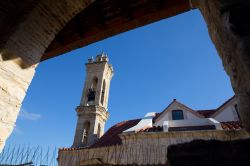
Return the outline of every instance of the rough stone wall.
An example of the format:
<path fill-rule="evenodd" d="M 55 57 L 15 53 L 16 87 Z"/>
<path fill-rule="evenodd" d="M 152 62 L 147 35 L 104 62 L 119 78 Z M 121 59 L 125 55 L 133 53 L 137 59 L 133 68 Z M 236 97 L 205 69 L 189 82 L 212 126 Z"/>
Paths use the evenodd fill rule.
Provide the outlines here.
<path fill-rule="evenodd" d="M 237 131 L 213 131 L 178 132 L 170 132 L 148 133 L 139 133 L 125 134 L 121 135 L 122 141 L 122 145 L 88 149 L 72 150 L 63 149 L 59 150 L 59 154 L 58 159 L 59 166 L 76 166 L 81 164 L 90 165 L 93 160 L 98 159 L 104 164 L 127 165 L 157 165 L 166 164 L 167 160 L 167 149 L 169 145 L 177 144 L 191 141 L 195 139 L 200 139 L 207 140 L 211 139 L 226 140 L 232 140 L 240 138 L 250 138 L 250 135 L 243 130 Z"/>
<path fill-rule="evenodd" d="M 207 24 L 208 30 L 211 38 L 222 60 L 225 69 L 227 73 L 230 77 L 233 89 L 236 95 L 237 99 L 239 103 L 239 110 L 242 120 L 247 131 L 250 131 L 250 68 L 250 28 L 249 24 L 250 8 L 250 1 L 242 0 L 200 0 L 198 5 L 201 12 Z"/>
<path fill-rule="evenodd" d="M 16 63 L 12 61 L 14 60 L 8 61 L 3 61 L 0 55 L 0 111 L 0 153 L 4 145 L 6 140 L 14 129 L 16 120 L 23 100 L 25 96 L 27 90 L 29 86 L 35 72 L 35 69 L 36 65 L 33 66 L 25 69 L 21 69 L 21 67 Z"/>

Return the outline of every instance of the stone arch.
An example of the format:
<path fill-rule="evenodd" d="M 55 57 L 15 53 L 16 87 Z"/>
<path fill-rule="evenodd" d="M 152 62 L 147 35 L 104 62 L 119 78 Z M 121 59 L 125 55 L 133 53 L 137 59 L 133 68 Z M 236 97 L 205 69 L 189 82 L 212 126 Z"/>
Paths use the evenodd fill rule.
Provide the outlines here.
<path fill-rule="evenodd" d="M 49 45 L 53 40 L 58 33 L 73 17 L 84 9 L 91 4 L 95 0 L 63 0 L 65 1 L 57 0 L 53 1 L 53 5 L 51 5 L 51 1 L 47 0 L 43 0 L 36 3 L 32 1 L 25 6 L 33 6 L 30 10 L 19 12 L 17 17 L 26 16 L 21 19 L 22 22 L 14 28 L 14 31 L 9 36 L 4 38 L 8 38 L 4 45 L 2 44 L 0 49 L 3 59 L 7 60 L 11 58 L 20 57 L 22 60 L 22 67 L 26 67 L 35 64 L 39 63 L 41 57 Z M 25 10 L 25 7 L 21 9 Z"/>
<path fill-rule="evenodd" d="M 100 123 L 98 123 L 97 136 L 97 138 L 100 138 L 101 136 L 101 127 Z"/>
<path fill-rule="evenodd" d="M 88 139 L 90 127 L 90 123 L 91 122 L 87 121 L 83 124 L 82 139 L 82 143 L 85 145 L 89 144 L 88 143 Z"/>
<path fill-rule="evenodd" d="M 97 90 L 98 78 L 97 77 L 93 77 L 91 85 L 91 90 L 92 88 L 95 92 Z"/>
<path fill-rule="evenodd" d="M 96 96 L 97 86 L 98 82 L 98 78 L 97 77 L 93 77 L 90 87 L 88 90 L 87 97 L 87 101 L 90 102 L 95 102 Z"/>
<path fill-rule="evenodd" d="M 52 41 L 55 37 L 72 18 L 95 1 L 93 0 L 54 0 L 51 6 L 52 1 L 46 0 L 36 1 L 32 0 L 28 1 L 17 1 L 12 0 L 8 1 L 0 1 L 0 5 L 5 3 L 14 4 L 14 10 L 17 3 L 23 7 L 17 9 L 14 15 L 12 9 L 8 14 L 8 10 L 0 10 L 1 20 L 3 16 L 5 21 L 0 23 L 1 28 L 5 26 L 7 32 L 0 41 L 0 67 L 4 69 L 2 73 L 7 79 L 1 82 L 2 101 L 0 106 L 5 112 L 0 118 L 5 127 L 0 127 L 0 133 L 4 133 L 0 138 L 0 151 L 3 146 L 5 141 L 13 129 L 14 124 L 23 99 L 34 74 L 34 67 L 27 70 L 20 69 L 20 65 L 23 68 L 38 63 L 41 57 Z M 159 1 L 165 4 L 159 4 L 155 3 L 155 7 L 151 7 L 150 3 L 158 2 L 156 1 L 146 1 L 145 8 L 149 6 L 154 11 L 149 11 L 143 12 L 141 7 L 137 8 L 142 12 L 138 16 L 132 15 L 131 10 L 127 10 L 128 5 L 120 4 L 126 8 L 121 8 L 121 11 L 129 11 L 130 13 L 120 13 L 126 18 L 123 18 L 123 24 L 115 25 L 115 29 L 106 28 L 106 31 L 100 31 L 99 35 L 88 36 L 87 40 L 80 40 L 76 42 L 65 45 L 67 51 L 83 46 L 137 27 L 145 25 L 164 18 L 170 17 L 189 10 L 192 8 L 198 7 L 202 14 L 206 22 L 210 36 L 222 60 L 225 70 L 230 77 L 233 89 L 239 102 L 239 111 L 246 130 L 250 131 L 250 109 L 250 70 L 249 66 L 250 62 L 249 53 L 249 28 L 248 21 L 241 18 L 248 15 L 250 6 L 249 2 L 243 0 L 239 1 L 193 0 L 177 0 L 175 1 Z M 20 80 L 20 84 L 16 86 L 10 78 L 14 76 L 16 80 Z M 6 26 L 6 19 L 8 24 L 9 18 L 17 18 Z M 66 51 L 59 48 L 56 54 L 61 54 Z M 22 60 L 7 62 L 5 60 L 18 59 L 19 56 Z M 105 19 L 101 19 L 105 25 L 106 27 Z M 28 3 L 22 6 L 21 3 Z M 4 5 L 2 8 L 6 9 Z"/>
<path fill-rule="evenodd" d="M 4 113 L 0 115 L 0 133 L 4 133 L 0 135 L 0 152 L 5 144 L 5 141 L 9 136 L 13 130 L 21 105 L 35 72 L 35 69 L 45 51 L 58 33 L 74 16 L 83 10 L 95 0 L 54 0 L 52 6 L 52 1 L 46 0 L 36 1 L 32 0 L 26 1 L 17 1 L 11 0 L 9 1 L 1 1 L 0 4 L 2 9 L 0 12 L 0 26 L 1 30 L 0 47 L 0 68 L 1 76 L 3 79 L 0 86 L 1 98 L 0 109 L 4 109 Z M 18 84 L 13 80 L 14 77 Z"/>

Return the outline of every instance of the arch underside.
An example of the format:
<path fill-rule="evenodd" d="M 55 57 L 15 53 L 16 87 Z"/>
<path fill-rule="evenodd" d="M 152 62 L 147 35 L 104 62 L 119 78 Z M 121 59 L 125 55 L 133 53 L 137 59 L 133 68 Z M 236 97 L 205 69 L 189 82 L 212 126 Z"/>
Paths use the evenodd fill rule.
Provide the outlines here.
<path fill-rule="evenodd" d="M 186 0 L 142 0 L 128 0 L 124 1 L 122 0 L 97 0 L 90 5 L 84 10 L 71 20 L 57 35 L 51 43 L 43 55 L 41 61 L 58 56 L 63 53 L 76 49 L 118 34 L 150 23 L 182 13 L 187 11 L 191 9 L 190 2 Z"/>
<path fill-rule="evenodd" d="M 0 86 L 1 98 L 0 108 L 2 112 L 0 120 L 5 126 L 0 128 L 0 132 L 5 134 L 0 135 L 0 150 L 6 139 L 12 131 L 20 108 L 27 89 L 33 77 L 34 73 L 35 64 L 73 50 L 118 34 L 150 23 L 182 13 L 196 7 L 199 8 L 207 24 L 210 36 L 222 60 L 225 69 L 231 80 L 232 86 L 239 102 L 239 111 L 246 129 L 250 132 L 250 59 L 249 52 L 250 30 L 249 26 L 250 2 L 243 0 L 139 0 L 74 0 L 53 0 L 55 1 L 45 0 L 38 1 L 34 0 L 12 0 L 8 1 L 0 1 L 0 69 L 2 78 Z M 22 63 L 17 63 L 13 59 L 22 58 Z M 20 84 L 15 84 L 13 78 L 20 80 Z"/>

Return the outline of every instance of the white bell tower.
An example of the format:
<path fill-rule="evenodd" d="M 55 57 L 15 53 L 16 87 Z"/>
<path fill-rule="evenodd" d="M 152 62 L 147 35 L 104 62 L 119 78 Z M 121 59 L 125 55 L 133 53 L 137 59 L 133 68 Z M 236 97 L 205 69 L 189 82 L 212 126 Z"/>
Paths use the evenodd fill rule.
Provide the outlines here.
<path fill-rule="evenodd" d="M 76 109 L 77 114 L 78 118 L 77 123 L 74 140 L 73 147 L 84 147 L 89 146 L 95 143 L 104 133 L 105 122 L 107 121 L 109 114 L 107 110 L 110 82 L 113 76 L 113 69 L 112 65 L 108 63 L 108 58 L 106 54 L 102 53 L 103 54 L 97 55 L 95 59 L 92 58 L 88 60 L 88 63 L 86 63 L 86 78 L 80 104 Z"/>

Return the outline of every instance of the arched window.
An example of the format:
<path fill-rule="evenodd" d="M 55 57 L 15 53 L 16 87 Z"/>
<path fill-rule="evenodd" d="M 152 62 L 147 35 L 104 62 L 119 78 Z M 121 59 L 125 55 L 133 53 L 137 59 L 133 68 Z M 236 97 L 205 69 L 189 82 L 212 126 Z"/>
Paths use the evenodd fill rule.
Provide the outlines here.
<path fill-rule="evenodd" d="M 99 122 L 98 126 L 97 135 L 99 139 L 101 136 L 101 127 Z"/>
<path fill-rule="evenodd" d="M 173 110 L 172 113 L 172 120 L 180 120 L 184 119 L 183 112 L 182 110 Z"/>
<path fill-rule="evenodd" d="M 94 77 L 92 81 L 92 83 L 88 93 L 88 102 L 91 101 L 95 101 L 95 96 L 97 87 L 98 79 L 97 77 Z"/>
<path fill-rule="evenodd" d="M 86 146 L 88 142 L 88 137 L 90 126 L 90 121 L 89 123 L 88 121 L 84 123 L 83 131 L 82 138 L 82 144 L 83 142 Z"/>
<path fill-rule="evenodd" d="M 98 81 L 98 78 L 96 77 L 94 77 L 92 81 L 91 88 L 91 89 L 96 90 Z"/>
<path fill-rule="evenodd" d="M 101 101 L 102 106 L 104 102 L 105 93 L 106 83 L 104 79 L 102 88 Z"/>

